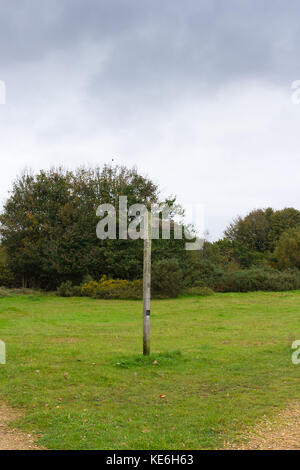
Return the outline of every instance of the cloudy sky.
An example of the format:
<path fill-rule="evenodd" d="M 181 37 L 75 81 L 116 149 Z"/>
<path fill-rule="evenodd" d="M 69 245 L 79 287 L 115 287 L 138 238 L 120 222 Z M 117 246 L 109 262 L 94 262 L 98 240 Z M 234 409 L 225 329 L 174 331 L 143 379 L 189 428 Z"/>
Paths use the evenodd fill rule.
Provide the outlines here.
<path fill-rule="evenodd" d="M 236 214 L 244 215 L 252 208 L 271 206 L 277 208 L 293 206 L 300 209 L 299 194 L 300 171 L 299 142 L 300 106 L 293 104 L 291 84 L 300 78 L 299 46 L 300 42 L 300 0 L 116 0 L 0 0 L 0 79 L 6 83 L 6 104 L 0 106 L 0 201 L 4 200 L 15 176 L 25 168 L 37 169 L 60 165 L 72 168 L 82 165 L 94 165 L 112 161 L 130 166 L 135 165 L 159 183 L 164 195 L 175 194 L 184 205 L 203 205 L 205 209 L 205 224 L 213 239 L 221 235 L 226 226 Z"/>

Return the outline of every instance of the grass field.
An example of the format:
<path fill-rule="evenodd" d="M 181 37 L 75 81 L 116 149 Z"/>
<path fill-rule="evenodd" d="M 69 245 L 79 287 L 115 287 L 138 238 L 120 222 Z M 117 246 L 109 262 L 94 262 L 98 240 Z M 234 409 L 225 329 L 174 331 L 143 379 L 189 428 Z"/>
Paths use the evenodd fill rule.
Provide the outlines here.
<path fill-rule="evenodd" d="M 40 435 L 39 444 L 52 449 L 198 449 L 222 447 L 224 440 L 236 440 L 246 426 L 251 426 L 264 415 L 272 416 L 300 395 L 300 367 L 291 363 L 291 345 L 293 340 L 300 339 L 300 291 L 284 293 L 218 294 L 211 297 L 192 297 L 169 300 L 152 301 L 151 319 L 152 335 L 152 355 L 144 360 L 141 355 L 141 301 L 112 301 L 32 295 L 0 299 L 0 338 L 7 343 L 7 365 L 0 366 L 0 399 L 23 410 L 25 416 L 16 423 L 20 428 Z"/>

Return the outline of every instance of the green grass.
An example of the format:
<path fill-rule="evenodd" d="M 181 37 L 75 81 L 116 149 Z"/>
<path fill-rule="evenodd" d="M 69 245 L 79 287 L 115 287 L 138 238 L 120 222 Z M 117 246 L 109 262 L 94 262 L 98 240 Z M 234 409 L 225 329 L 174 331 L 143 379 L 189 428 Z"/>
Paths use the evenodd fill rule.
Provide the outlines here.
<path fill-rule="evenodd" d="M 0 366 L 0 398 L 11 405 L 24 410 L 24 417 L 14 424 L 27 431 L 39 433 L 39 444 L 54 449 L 200 449 L 221 447 L 225 440 L 236 439 L 245 426 L 251 426 L 264 415 L 272 416 L 300 395 L 299 367 L 291 363 L 291 345 L 293 340 L 300 339 L 300 291 L 284 293 L 217 294 L 211 297 L 187 297 L 174 300 L 157 300 L 152 302 L 151 318 L 152 354 L 147 358 L 141 357 L 141 301 L 96 300 L 84 298 L 60 298 L 53 296 L 20 296 L 0 299 L 0 338 L 7 343 L 7 365 Z"/>

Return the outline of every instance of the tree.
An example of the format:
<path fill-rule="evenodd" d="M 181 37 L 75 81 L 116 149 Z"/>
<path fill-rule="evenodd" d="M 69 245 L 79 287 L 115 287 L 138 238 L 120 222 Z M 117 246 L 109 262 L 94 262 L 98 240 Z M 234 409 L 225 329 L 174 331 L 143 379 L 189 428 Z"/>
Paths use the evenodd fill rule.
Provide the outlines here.
<path fill-rule="evenodd" d="M 158 188 L 151 180 L 138 174 L 137 170 L 124 167 L 113 167 L 105 165 L 102 169 L 79 169 L 74 172 L 57 169 L 42 171 L 35 175 L 25 174 L 16 180 L 0 218 L 2 243 L 6 252 L 8 265 L 18 279 L 23 281 L 23 285 L 38 286 L 49 288 L 54 288 L 63 280 L 69 279 L 75 282 L 80 282 L 83 276 L 87 274 L 97 277 L 103 274 L 128 278 L 133 278 L 141 275 L 142 255 L 142 244 L 125 240 L 98 240 L 95 231 L 99 219 L 96 215 L 96 208 L 103 203 L 111 203 L 117 207 L 119 194 L 127 196 L 129 205 L 136 203 L 150 203 L 158 201 Z"/>
<path fill-rule="evenodd" d="M 271 222 L 271 228 L 269 234 L 270 251 L 274 250 L 279 239 L 282 233 L 286 231 L 290 228 L 294 228 L 300 225 L 300 211 L 293 208 L 284 208 L 286 209 L 276 211 L 272 214 L 270 222 Z"/>
<path fill-rule="evenodd" d="M 269 249 L 269 234 L 271 227 L 271 217 L 274 211 L 271 207 L 267 209 L 257 209 L 252 211 L 243 219 L 240 217 L 233 221 L 224 233 L 227 240 L 237 242 L 252 251 L 264 252 Z"/>
<path fill-rule="evenodd" d="M 233 221 L 225 231 L 225 239 L 235 244 L 235 247 L 241 251 L 246 249 L 252 253 L 249 259 L 256 259 L 258 255 L 254 252 L 261 253 L 273 252 L 278 241 L 282 233 L 300 224 L 300 212 L 293 208 L 287 208 L 275 211 L 271 208 L 265 209 L 257 209 L 252 211 L 244 218 L 239 217 Z M 246 261 L 247 255 L 245 258 L 246 252 L 243 257 Z"/>
<path fill-rule="evenodd" d="M 128 206 L 138 203 L 142 203 L 148 206 L 159 201 L 158 188 L 150 179 L 139 174 L 136 169 L 106 165 L 102 168 L 88 169 L 81 168 L 73 172 L 60 169 L 53 169 L 49 171 L 41 171 L 37 174 L 25 174 L 16 180 L 0 218 L 0 232 L 8 266 L 19 282 L 26 286 L 52 289 L 64 281 L 69 280 L 76 284 L 80 283 L 85 275 L 89 275 L 98 280 L 103 274 L 113 278 L 134 279 L 142 278 L 143 240 L 99 240 L 96 236 L 96 226 L 100 219 L 96 215 L 96 209 L 101 204 L 110 202 L 118 210 L 119 195 L 127 196 Z M 184 240 L 153 240 L 153 260 L 169 257 L 185 258 Z M 165 203 L 175 203 L 174 197 Z"/>
<path fill-rule="evenodd" d="M 279 268 L 282 269 L 292 268 L 296 268 L 300 269 L 300 227 L 290 229 L 282 234 L 280 238 L 274 253 Z"/>

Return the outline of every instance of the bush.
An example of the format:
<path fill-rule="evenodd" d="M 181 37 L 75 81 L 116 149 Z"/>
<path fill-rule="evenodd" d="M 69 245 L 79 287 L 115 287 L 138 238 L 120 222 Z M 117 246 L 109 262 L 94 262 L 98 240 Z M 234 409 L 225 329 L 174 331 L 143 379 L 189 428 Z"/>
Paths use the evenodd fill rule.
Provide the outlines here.
<path fill-rule="evenodd" d="M 142 291 L 143 285 L 141 280 L 136 280 L 132 281 L 116 279 L 108 279 L 104 276 L 98 281 L 93 281 L 87 282 L 82 285 L 81 291 L 81 295 L 95 298 L 110 299 L 142 299 Z"/>
<path fill-rule="evenodd" d="M 93 277 L 89 274 L 85 274 L 83 277 L 82 282 L 82 284 L 87 283 L 93 281 Z"/>
<path fill-rule="evenodd" d="M 2 286 L 9 287 L 13 287 L 15 283 L 14 276 L 12 272 L 10 271 L 8 267 L 2 264 L 0 264 L 0 285 Z"/>
<path fill-rule="evenodd" d="M 182 272 L 180 268 L 178 260 L 174 259 L 164 259 L 158 261 L 153 264 L 151 276 L 152 282 L 152 288 L 154 296 L 159 297 L 177 297 L 182 290 L 183 285 L 182 278 Z"/>
<path fill-rule="evenodd" d="M 193 286 L 195 287 L 190 287 L 184 290 L 184 294 L 188 295 L 203 296 L 211 296 L 215 294 L 213 290 L 211 288 L 207 287 Z"/>
<path fill-rule="evenodd" d="M 70 297 L 77 296 L 81 296 L 81 287 L 79 286 L 73 286 L 71 281 L 65 281 L 58 287 L 57 291 L 57 295 L 64 297 Z"/>
<path fill-rule="evenodd" d="M 183 279 L 184 287 L 188 288 L 189 287 L 199 286 L 204 287 L 209 287 L 213 289 L 216 284 L 221 280 L 225 272 L 223 268 L 219 266 L 208 260 L 203 259 L 195 260 L 188 259 L 184 267 L 183 272 Z"/>
<path fill-rule="evenodd" d="M 229 272 L 224 275 L 221 281 L 216 286 L 216 290 L 220 292 L 238 292 L 261 291 L 282 291 L 300 289 L 300 272 L 297 270 L 290 270 L 281 272 L 276 270 L 266 268 L 262 269 L 257 268 L 257 269 L 242 270 L 234 272 Z"/>
<path fill-rule="evenodd" d="M 80 286 L 73 286 L 72 291 L 72 293 L 73 291 L 72 296 L 77 297 L 83 296 L 82 295 L 82 287 Z"/>

